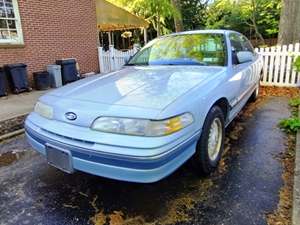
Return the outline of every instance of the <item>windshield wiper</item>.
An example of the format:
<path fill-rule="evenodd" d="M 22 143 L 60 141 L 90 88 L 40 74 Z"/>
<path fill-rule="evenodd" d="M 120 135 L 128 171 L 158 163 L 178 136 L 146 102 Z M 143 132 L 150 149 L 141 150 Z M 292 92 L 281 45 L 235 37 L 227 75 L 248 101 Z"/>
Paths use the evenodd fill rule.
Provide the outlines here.
<path fill-rule="evenodd" d="M 196 60 L 197 59 L 189 58 L 176 58 L 174 59 L 158 59 L 150 61 L 150 65 L 169 65 L 171 66 L 187 65 L 189 66 L 196 65 L 204 66 L 209 65 L 205 62 Z"/>
<path fill-rule="evenodd" d="M 150 64 L 144 63 L 145 64 L 139 63 L 141 64 L 127 63 L 129 64 L 125 64 L 125 66 L 146 66 Z"/>
<path fill-rule="evenodd" d="M 198 62 L 200 63 L 185 63 L 187 64 L 183 63 L 169 63 L 155 64 L 158 65 L 162 65 L 177 66 L 193 66 L 197 65 L 195 66 L 199 65 L 202 66 L 206 66 L 209 64 L 202 62 Z"/>

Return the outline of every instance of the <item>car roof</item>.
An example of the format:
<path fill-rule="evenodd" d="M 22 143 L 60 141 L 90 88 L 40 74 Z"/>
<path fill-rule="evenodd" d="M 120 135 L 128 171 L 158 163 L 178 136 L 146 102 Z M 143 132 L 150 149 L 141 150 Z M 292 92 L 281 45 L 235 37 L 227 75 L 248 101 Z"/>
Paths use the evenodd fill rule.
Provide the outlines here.
<path fill-rule="evenodd" d="M 180 35 L 195 34 L 225 34 L 234 32 L 235 33 L 239 33 L 237 32 L 232 30 L 218 29 L 209 29 L 207 30 L 198 30 L 186 31 L 174 33 L 167 35 L 166 36 Z"/>

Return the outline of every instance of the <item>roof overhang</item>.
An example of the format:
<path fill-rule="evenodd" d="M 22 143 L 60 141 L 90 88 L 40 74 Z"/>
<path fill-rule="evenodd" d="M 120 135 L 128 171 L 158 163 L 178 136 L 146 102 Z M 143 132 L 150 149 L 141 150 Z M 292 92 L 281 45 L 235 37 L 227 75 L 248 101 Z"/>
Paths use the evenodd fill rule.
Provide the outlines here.
<path fill-rule="evenodd" d="M 124 9 L 114 5 L 104 0 L 96 0 L 96 8 L 97 22 L 97 26 L 100 31 L 109 31 L 124 30 L 142 28 L 148 28 L 149 26 L 149 22 L 144 19 L 137 16 L 129 12 Z"/>

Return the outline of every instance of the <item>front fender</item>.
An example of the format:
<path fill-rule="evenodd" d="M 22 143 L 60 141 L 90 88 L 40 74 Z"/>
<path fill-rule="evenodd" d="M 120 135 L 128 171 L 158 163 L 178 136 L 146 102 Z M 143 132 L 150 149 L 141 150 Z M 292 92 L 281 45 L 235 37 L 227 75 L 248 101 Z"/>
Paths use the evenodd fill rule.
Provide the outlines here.
<path fill-rule="evenodd" d="M 188 112 L 192 113 L 195 121 L 191 129 L 195 130 L 193 131 L 201 130 L 204 123 L 206 117 L 208 113 L 211 108 L 219 99 L 224 98 L 228 99 L 224 93 L 229 92 L 224 90 L 223 86 L 228 74 L 224 72 L 224 73 L 206 83 L 195 88 L 186 94 L 182 97 L 178 99 L 170 105 L 160 113 L 159 118 L 166 118 Z"/>

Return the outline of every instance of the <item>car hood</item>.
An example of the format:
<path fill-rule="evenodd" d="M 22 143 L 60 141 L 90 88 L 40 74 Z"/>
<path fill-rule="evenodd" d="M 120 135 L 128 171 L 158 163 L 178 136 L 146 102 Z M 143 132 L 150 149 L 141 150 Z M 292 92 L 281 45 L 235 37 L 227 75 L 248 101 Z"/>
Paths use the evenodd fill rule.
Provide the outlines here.
<path fill-rule="evenodd" d="M 130 106 L 135 107 L 156 109 L 161 110 L 196 86 L 203 85 L 225 70 L 224 67 L 189 66 L 146 66 L 144 67 L 126 67 L 122 70 L 105 75 L 99 75 L 81 80 L 50 92 L 49 95 L 77 100 L 111 105 Z"/>

